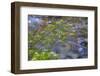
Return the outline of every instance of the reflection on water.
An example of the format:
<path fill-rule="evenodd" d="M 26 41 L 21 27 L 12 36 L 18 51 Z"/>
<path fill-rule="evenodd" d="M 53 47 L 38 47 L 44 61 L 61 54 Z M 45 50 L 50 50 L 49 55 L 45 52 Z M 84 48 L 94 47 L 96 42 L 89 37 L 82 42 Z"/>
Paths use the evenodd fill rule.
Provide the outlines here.
<path fill-rule="evenodd" d="M 87 44 L 88 46 L 87 32 L 88 22 L 87 24 L 88 18 L 86 17 L 77 17 L 61 16 L 42 16 L 32 15 L 28 15 L 28 59 L 31 60 L 44 60 L 61 59 L 72 59 L 83 58 L 87 58 L 88 56 L 88 48 Z"/>

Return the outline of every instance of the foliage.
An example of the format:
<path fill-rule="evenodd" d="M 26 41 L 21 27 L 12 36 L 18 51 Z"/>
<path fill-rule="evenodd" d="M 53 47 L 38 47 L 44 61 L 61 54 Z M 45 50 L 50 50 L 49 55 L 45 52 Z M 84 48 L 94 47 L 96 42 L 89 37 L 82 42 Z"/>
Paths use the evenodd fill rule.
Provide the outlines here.
<path fill-rule="evenodd" d="M 58 54 L 55 53 L 49 50 L 42 51 L 37 49 L 33 49 L 29 50 L 29 61 L 30 59 L 35 60 L 45 60 L 58 59 Z"/>
<path fill-rule="evenodd" d="M 38 29 L 34 30 L 33 28 L 33 30 L 28 32 L 28 59 L 31 60 L 48 60 L 53 59 L 57 59 L 61 58 L 58 56 L 60 55 L 56 53 L 52 50 L 54 46 L 58 39 L 62 44 L 63 44 L 68 41 L 68 39 L 70 36 L 76 38 L 77 41 L 78 35 L 77 29 L 75 30 L 72 29 L 77 26 L 73 24 L 76 23 L 80 23 L 79 20 L 79 18 L 75 19 L 77 18 L 65 17 L 58 18 L 52 17 L 49 20 L 49 17 L 45 17 L 47 18 L 42 18 L 43 21 L 45 21 L 45 23 L 51 21 L 50 25 L 49 23 L 46 25 L 42 25 L 42 22 L 41 25 L 43 26 L 39 26 Z M 85 35 L 86 38 L 87 34 L 87 30 L 86 28 L 82 28 L 80 32 L 81 32 L 81 34 Z M 72 19 L 69 21 L 73 21 L 74 22 L 70 24 L 68 21 L 68 19 Z"/>

